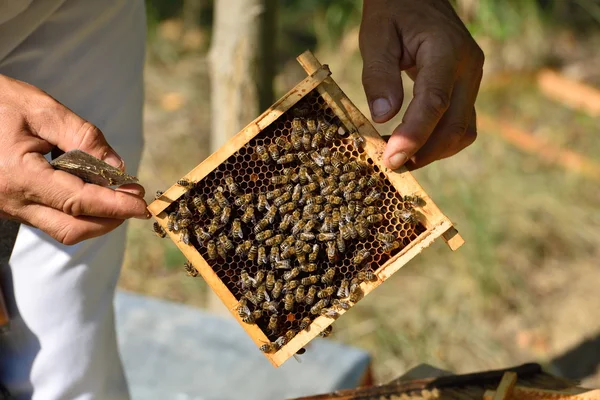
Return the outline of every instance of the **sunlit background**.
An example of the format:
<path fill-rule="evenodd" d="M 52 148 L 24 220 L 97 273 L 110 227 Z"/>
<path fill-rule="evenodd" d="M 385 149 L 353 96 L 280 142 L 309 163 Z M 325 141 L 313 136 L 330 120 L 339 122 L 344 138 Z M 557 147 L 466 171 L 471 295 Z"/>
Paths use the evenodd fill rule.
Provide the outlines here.
<path fill-rule="evenodd" d="M 332 339 L 366 349 L 373 355 L 376 381 L 384 382 L 423 362 L 458 372 L 504 367 L 532 360 L 592 385 L 600 386 L 600 98 L 600 0 L 454 0 L 456 9 L 486 54 L 485 74 L 478 100 L 479 137 L 475 144 L 454 158 L 438 162 L 414 173 L 425 189 L 455 224 L 468 243 L 454 254 L 441 241 L 417 257 L 335 324 Z M 148 0 L 149 32 L 147 45 L 145 127 L 146 147 L 139 176 L 148 193 L 167 188 L 211 153 L 211 63 L 218 65 L 222 55 L 212 42 L 216 28 L 213 0 Z M 338 83 L 367 116 L 368 110 L 360 81 L 362 64 L 357 42 L 362 2 L 353 0 L 254 0 L 246 2 L 268 4 L 271 33 L 260 37 L 266 58 L 258 61 L 274 81 L 274 100 L 305 76 L 294 58 L 306 49 L 312 49 L 323 63 L 329 64 Z M 133 221 L 129 228 L 126 262 L 120 282 L 121 288 L 201 307 L 209 305 L 208 289 L 201 278 L 188 278 L 183 270 L 184 257 L 170 241 L 156 239 L 148 222 Z M 259 114 L 265 99 L 249 100 L 248 109 L 256 110 L 244 124 Z M 378 127 L 381 134 L 389 134 L 399 118 Z M 406 78 L 407 100 L 412 89 Z"/>

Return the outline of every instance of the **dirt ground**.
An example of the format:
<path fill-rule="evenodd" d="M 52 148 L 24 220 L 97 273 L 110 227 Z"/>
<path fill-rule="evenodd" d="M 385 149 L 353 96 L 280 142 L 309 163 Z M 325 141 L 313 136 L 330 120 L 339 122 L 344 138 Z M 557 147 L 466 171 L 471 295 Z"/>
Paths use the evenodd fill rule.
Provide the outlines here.
<path fill-rule="evenodd" d="M 442 210 L 454 221 L 468 243 L 454 254 L 442 242 L 434 244 L 334 324 L 334 339 L 372 352 L 377 381 L 384 382 L 423 362 L 458 372 L 504 367 L 533 360 L 567 376 L 584 379 L 584 383 L 600 387 L 600 289 L 600 182 L 574 173 L 510 145 L 493 129 L 482 131 L 476 144 L 456 157 L 432 165 L 414 174 Z M 187 55 L 172 63 L 149 62 L 146 69 L 145 150 L 139 175 L 150 201 L 155 190 L 166 188 L 209 155 L 209 84 L 206 59 L 200 55 Z M 596 161 L 600 152 L 597 128 L 599 120 L 545 98 L 530 78 L 516 74 L 500 86 L 487 76 L 478 103 L 478 110 L 503 121 L 509 121 L 537 136 Z M 201 278 L 189 279 L 182 270 L 183 257 L 171 242 L 153 237 L 150 222 L 136 221 L 130 222 L 126 260 L 120 283 L 121 288 L 202 307 L 206 304 L 207 289 Z M 360 60 L 355 52 L 321 55 L 322 61 L 330 64 L 335 79 L 365 113 L 366 107 L 360 83 Z M 277 79 L 282 93 L 294 84 L 284 76 Z M 382 134 L 391 130 L 392 123 L 379 127 Z M 296 67 L 288 68 L 298 76 Z"/>

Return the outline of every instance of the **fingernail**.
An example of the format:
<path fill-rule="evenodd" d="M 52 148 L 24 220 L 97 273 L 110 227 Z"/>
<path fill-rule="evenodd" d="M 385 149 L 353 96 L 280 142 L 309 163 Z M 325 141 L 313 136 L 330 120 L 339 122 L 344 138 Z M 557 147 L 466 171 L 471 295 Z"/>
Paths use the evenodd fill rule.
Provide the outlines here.
<path fill-rule="evenodd" d="M 390 169 L 394 170 L 399 168 L 403 165 L 405 164 L 408 159 L 408 157 L 406 153 L 402 152 L 397 152 L 399 153 L 394 154 L 388 158 L 388 162 Z"/>
<path fill-rule="evenodd" d="M 390 111 L 391 107 L 391 105 L 388 99 L 384 98 L 379 98 L 375 100 L 374 100 L 372 104 L 372 111 L 373 117 L 378 117 L 382 116 L 386 114 Z"/>
<path fill-rule="evenodd" d="M 151 214 L 147 211 L 145 213 L 135 217 L 135 218 L 140 219 L 149 219 L 151 218 Z"/>
<path fill-rule="evenodd" d="M 124 163 L 124 161 L 118 156 L 113 152 L 109 151 L 105 154 L 105 155 L 103 159 L 105 162 L 114 167 L 121 169 L 123 169 Z"/>

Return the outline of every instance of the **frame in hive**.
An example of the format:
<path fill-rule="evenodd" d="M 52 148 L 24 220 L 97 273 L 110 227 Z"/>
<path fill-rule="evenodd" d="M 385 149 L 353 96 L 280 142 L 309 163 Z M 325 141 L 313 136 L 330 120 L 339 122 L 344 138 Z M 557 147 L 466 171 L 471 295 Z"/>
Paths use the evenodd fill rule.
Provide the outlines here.
<path fill-rule="evenodd" d="M 315 337 L 322 333 L 338 318 L 441 235 L 453 251 L 463 244 L 463 239 L 407 170 L 392 171 L 383 166 L 381 160 L 385 142 L 365 117 L 352 103 L 333 80 L 328 67 L 320 64 L 311 52 L 306 52 L 297 58 L 309 76 L 182 179 L 194 183 L 191 189 L 175 184 L 148 206 L 149 211 L 228 308 L 258 346 L 281 343 L 265 355 L 274 366 L 279 366 Z M 340 127 L 335 134 L 311 153 L 312 160 L 321 161 L 319 154 L 336 154 L 341 158 L 327 169 L 315 167 L 315 171 L 324 169 L 332 173 L 326 177 L 339 181 L 340 188 L 354 187 L 356 181 L 364 191 L 357 200 L 344 196 L 318 196 L 322 200 L 314 205 L 316 212 L 341 209 L 347 214 L 360 202 L 362 210 L 354 222 L 369 220 L 367 232 L 348 234 L 350 223 L 334 221 L 340 226 L 337 236 L 349 237 L 342 248 L 320 240 L 319 233 L 332 231 L 323 229 L 327 212 L 319 217 L 305 216 L 306 207 L 310 210 L 315 200 L 310 191 L 323 194 L 326 186 L 317 175 L 305 175 L 300 202 L 289 200 L 305 166 L 300 155 L 312 145 L 291 139 L 294 123 L 299 119 L 317 121 L 324 126 Z M 243 270 L 253 277 L 260 271 L 273 271 L 271 276 L 285 284 L 302 285 L 305 277 L 308 290 L 313 275 L 318 275 L 315 288 L 329 304 L 323 308 L 336 311 L 322 314 L 312 307 L 321 299 L 318 295 L 311 303 L 291 285 L 276 298 L 266 281 L 265 299 L 256 304 L 253 295 L 245 296 L 248 290 L 240 276 Z M 184 228 L 190 239 L 183 240 L 180 232 L 170 230 L 169 214 L 175 215 L 180 203 L 192 209 L 195 198 L 201 198 L 205 207 L 208 200 L 219 198 L 222 202 L 212 217 L 210 213 L 190 215 L 189 224 L 207 231 L 214 220 L 228 221 L 203 240 Z M 279 266 L 280 242 L 291 237 L 290 228 L 281 228 L 285 215 L 293 215 L 307 222 L 313 219 L 319 224 L 314 230 L 300 228 L 294 236 L 299 243 L 297 259 L 279 270 L 268 259 Z M 331 305 L 338 294 L 327 295 L 327 288 L 337 290 L 344 280 L 348 282 L 367 271 L 372 273 L 369 280 L 360 279 L 354 287 L 356 294 L 343 307 Z M 253 324 L 244 323 L 238 311 L 242 301 L 253 311 L 261 310 Z M 269 199 L 271 207 L 254 207 L 257 195 L 278 192 L 283 200 Z M 267 150 L 273 147 L 280 150 L 279 160 L 291 153 L 290 162 L 277 162 Z M 304 269 L 307 264 L 299 259 L 311 256 L 311 248 L 316 256 L 311 260 L 318 270 Z M 239 238 L 233 235 L 232 221 L 243 221 Z M 256 246 L 252 252 L 236 252 L 246 241 Z M 269 299 L 277 303 L 276 311 L 260 306 Z M 289 151 L 276 145 L 276 138 L 287 139 Z M 394 243 L 380 242 L 379 237 L 394 235 Z M 330 281 L 323 278 L 324 272 L 330 269 L 336 271 Z M 362 168 L 342 179 L 344 173 L 352 172 L 355 160 Z M 295 173 L 295 182 L 279 181 L 279 177 L 294 176 L 290 171 Z M 294 332 L 285 343 L 276 340 L 290 331 Z M 369 206 L 375 207 L 376 218 L 364 213 Z M 253 202 L 245 205 L 241 198 L 252 193 Z M 367 253 L 368 263 L 364 264 L 354 257 Z M 257 229 L 261 220 L 270 220 L 270 225 Z M 285 296 L 293 292 L 294 301 L 292 307 Z M 229 190 L 228 177 L 232 177 L 236 187 Z M 311 186 L 313 177 L 321 184 Z M 375 188 L 375 196 L 367 200 Z M 307 318 L 310 326 L 301 323 Z M 299 239 L 300 232 L 308 233 Z M 334 200 L 342 203 L 329 205 Z"/>

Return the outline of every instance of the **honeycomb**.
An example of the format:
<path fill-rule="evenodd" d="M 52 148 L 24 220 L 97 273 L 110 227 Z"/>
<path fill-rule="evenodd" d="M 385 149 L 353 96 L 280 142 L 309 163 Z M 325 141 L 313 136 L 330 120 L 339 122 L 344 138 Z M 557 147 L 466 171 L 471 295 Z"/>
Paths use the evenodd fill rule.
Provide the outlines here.
<path fill-rule="evenodd" d="M 199 182 L 193 183 L 187 192 L 181 197 L 191 212 L 191 224 L 188 228 L 190 235 L 185 240 L 195 247 L 235 297 L 247 304 L 250 312 L 263 307 L 243 299 L 248 288 L 244 286 L 241 275 L 244 270 L 252 279 L 260 271 L 274 271 L 276 280 L 283 280 L 284 274 L 291 270 L 274 268 L 271 264 L 259 265 L 256 259 L 250 260 L 247 255 L 231 251 L 224 258 L 209 254 L 208 240 L 199 242 L 194 233 L 194 227 L 200 227 L 207 231 L 214 217 L 209 210 L 200 216 L 193 204 L 194 197 L 200 196 L 205 201 L 221 193 L 232 207 L 228 223 L 211 237 L 218 245 L 221 232 L 227 235 L 235 249 L 248 239 L 258 247 L 260 243 L 253 227 L 270 211 L 254 209 L 255 222 L 241 223 L 243 238 L 230 234 L 232 221 L 242 217 L 247 207 L 235 205 L 236 199 L 244 194 L 252 193 L 255 206 L 259 194 L 282 188 L 286 184 L 274 184 L 272 177 L 284 175 L 284 168 L 292 168 L 295 174 L 303 164 L 297 159 L 288 164 L 279 164 L 271 160 L 263 159 L 256 146 L 262 146 L 267 149 L 279 136 L 290 140 L 293 128 L 292 123 L 295 118 L 322 120 L 341 127 L 332 141 L 321 146 L 330 148 L 331 153 L 338 151 L 347 158 L 345 165 L 354 160 L 361 162 L 364 168 L 352 181 L 358 181 L 360 177 L 377 176 L 379 182 L 377 187 L 368 187 L 364 189 L 366 195 L 374 188 L 381 196 L 371 204 L 383 217 L 381 222 L 369 225 L 367 235 L 345 241 L 346 252 L 338 252 L 335 260 L 330 261 L 326 253 L 326 244 L 315 239 L 306 241 L 309 245 L 320 244 L 317 262 L 318 271 L 312 272 L 300 271 L 299 275 L 293 279 L 298 281 L 310 275 L 323 275 L 324 271 L 334 267 L 335 273 L 332 283 L 326 284 L 320 281 L 314 285 L 320 290 L 330 285 L 337 291 L 343 279 L 350 281 L 361 271 L 375 271 L 426 230 L 418 221 L 405 217 L 416 205 L 408 194 L 398 193 L 380 169 L 344 128 L 342 124 L 317 91 L 313 90 L 295 105 Z M 266 309 L 254 322 L 273 343 L 291 329 L 296 333 L 301 330 L 301 321 L 308 317 L 311 322 L 320 315 L 311 313 L 312 305 L 296 302 L 291 310 L 285 310 L 284 293 L 277 300 L 277 330 L 269 329 L 270 316 L 274 314 Z M 397 243 L 396 248 L 386 250 L 378 238 L 381 234 L 394 235 Z M 279 227 L 282 217 L 278 212 L 274 221 L 262 230 L 272 230 L 272 237 L 281 233 Z M 367 264 L 355 265 L 353 259 L 361 249 L 371 253 Z M 235 196 L 228 190 L 227 177 L 233 177 L 240 192 Z M 165 211 L 173 215 L 178 213 L 180 202 L 176 200 Z M 342 204 L 333 207 L 349 206 L 347 199 L 343 198 Z M 321 220 L 317 220 L 318 224 L 312 232 L 318 233 Z M 292 267 L 298 267 L 298 261 L 292 258 Z M 267 259 L 270 254 L 270 246 L 265 246 Z M 283 235 L 285 239 L 291 234 L 288 229 Z M 280 157 L 287 153 L 280 147 Z M 273 297 L 272 292 L 267 291 L 267 296 Z M 288 153 L 296 153 L 293 147 Z M 335 292 L 330 300 L 337 297 Z M 301 211 L 304 206 L 296 206 Z M 274 206 L 272 198 L 269 205 Z M 349 180 L 341 185 L 350 184 Z M 315 296 L 315 303 L 320 299 Z"/>

